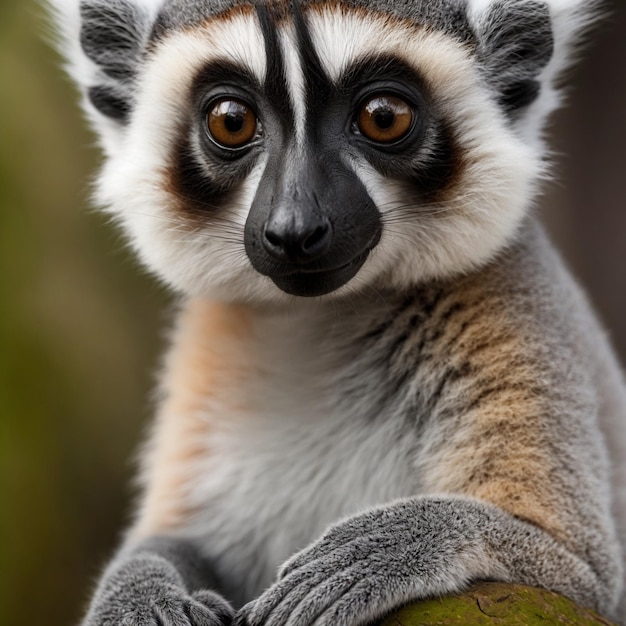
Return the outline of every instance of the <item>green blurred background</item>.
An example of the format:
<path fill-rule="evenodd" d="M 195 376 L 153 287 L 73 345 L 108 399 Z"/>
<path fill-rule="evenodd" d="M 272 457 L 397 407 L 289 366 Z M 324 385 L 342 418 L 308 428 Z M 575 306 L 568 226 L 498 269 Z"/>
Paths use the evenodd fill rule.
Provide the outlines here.
<path fill-rule="evenodd" d="M 134 449 L 151 411 L 149 398 L 168 315 L 168 297 L 140 271 L 124 247 L 123 239 L 100 215 L 88 209 L 89 181 L 100 158 L 75 104 L 77 97 L 61 72 L 57 55 L 44 43 L 45 28 L 42 11 L 33 0 L 0 0 L 0 507 L 0 626 L 71 625 L 78 621 L 97 573 L 117 540 L 129 510 Z M 560 182 L 550 186 L 542 203 L 543 213 L 557 242 L 591 295 L 624 360 L 626 347 L 626 10 L 623 0 L 615 0 L 614 13 L 596 35 L 584 61 L 573 74 L 569 109 L 559 115 L 553 130 Z"/>

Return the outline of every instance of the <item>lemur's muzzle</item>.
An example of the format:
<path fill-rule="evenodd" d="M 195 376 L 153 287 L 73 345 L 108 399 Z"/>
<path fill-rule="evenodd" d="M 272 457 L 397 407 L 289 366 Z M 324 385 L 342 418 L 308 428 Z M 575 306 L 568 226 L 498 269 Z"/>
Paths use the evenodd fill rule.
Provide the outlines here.
<path fill-rule="evenodd" d="M 299 296 L 319 296 L 332 292 L 345 284 L 355 276 L 364 263 L 371 249 L 378 243 L 381 232 L 380 214 L 359 178 L 335 156 L 326 154 L 323 158 L 309 159 L 298 165 L 283 161 L 267 165 L 246 223 L 245 238 L 246 251 L 254 268 L 262 274 L 269 277 L 282 291 Z"/>

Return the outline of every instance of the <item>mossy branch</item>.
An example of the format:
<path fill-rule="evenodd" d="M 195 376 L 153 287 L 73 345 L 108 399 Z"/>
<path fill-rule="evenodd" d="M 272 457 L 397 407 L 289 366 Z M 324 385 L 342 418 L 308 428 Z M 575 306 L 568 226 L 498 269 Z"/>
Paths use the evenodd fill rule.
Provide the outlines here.
<path fill-rule="evenodd" d="M 466 592 L 457 596 L 425 601 L 407 607 L 388 617 L 380 626 L 545 626 L 549 624 L 562 624 L 568 626 L 615 626 L 591 610 L 580 607 L 570 600 L 547 590 L 517 585 L 498 583 L 481 583 L 473 586 Z"/>

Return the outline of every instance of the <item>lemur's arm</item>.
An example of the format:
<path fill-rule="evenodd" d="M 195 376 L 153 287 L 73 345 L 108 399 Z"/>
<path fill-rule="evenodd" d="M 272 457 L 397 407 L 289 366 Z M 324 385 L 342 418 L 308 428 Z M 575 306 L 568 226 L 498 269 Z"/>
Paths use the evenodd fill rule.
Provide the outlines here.
<path fill-rule="evenodd" d="M 481 579 L 514 580 L 559 591 L 587 606 L 606 608 L 612 604 L 617 577 L 613 565 L 609 563 L 607 570 L 597 572 L 586 562 L 566 549 L 540 528 L 518 519 L 487 503 L 460 497 L 443 496 L 406 499 L 356 516 L 334 526 L 318 541 L 289 561 L 281 570 L 278 582 L 259 599 L 247 605 L 237 616 L 235 624 L 274 626 L 340 625 L 344 626 L 370 623 L 403 604 L 421 598 L 459 591 L 472 580 Z"/>
<path fill-rule="evenodd" d="M 210 589 L 216 586 L 210 573 L 211 569 L 191 542 L 176 539 L 156 537 L 133 543 L 123 549 L 109 565 L 99 584 L 83 626 L 190 626 L 223 626 L 231 623 L 234 612 L 228 602 Z"/>
<path fill-rule="evenodd" d="M 108 567 L 100 583 L 83 626 L 190 626 L 222 626 L 230 623 L 234 612 L 228 601 L 221 597 L 220 581 L 214 574 L 214 567 L 198 545 L 183 530 L 190 512 L 186 497 L 185 478 L 193 477 L 194 463 L 199 462 L 205 452 L 198 443 L 210 426 L 196 415 L 205 398 L 222 379 L 216 377 L 215 351 L 206 351 L 203 333 L 210 332 L 212 346 L 218 351 L 232 353 L 238 348 L 232 338 L 245 332 L 246 318 L 236 307 L 223 308 L 199 302 L 188 304 L 180 318 L 174 343 L 161 382 L 163 400 L 150 440 L 142 459 L 142 480 L 144 487 L 135 522 L 130 530 L 124 547 Z M 220 364 L 226 376 L 234 376 L 223 358 Z"/>

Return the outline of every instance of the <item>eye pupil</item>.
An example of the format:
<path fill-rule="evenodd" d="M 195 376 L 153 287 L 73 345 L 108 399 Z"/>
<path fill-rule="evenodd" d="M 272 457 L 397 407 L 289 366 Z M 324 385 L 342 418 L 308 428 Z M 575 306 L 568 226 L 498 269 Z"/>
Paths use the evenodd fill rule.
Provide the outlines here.
<path fill-rule="evenodd" d="M 395 116 L 393 112 L 389 110 L 380 110 L 375 113 L 374 117 L 374 121 L 378 127 L 385 130 L 390 129 L 393 125 L 395 120 Z"/>
<path fill-rule="evenodd" d="M 230 98 L 223 98 L 213 102 L 207 117 L 207 127 L 208 133 L 213 142 L 223 148 L 232 149 L 242 148 L 253 141 L 258 135 L 258 121 L 254 112 L 251 107 L 242 101 Z"/>
<path fill-rule="evenodd" d="M 227 130 L 232 133 L 237 133 L 241 132 L 244 126 L 244 116 L 230 113 L 225 116 L 224 125 Z"/>
<path fill-rule="evenodd" d="M 362 136 L 376 143 L 383 144 L 390 144 L 399 141 L 408 135 L 413 127 L 414 115 L 413 108 L 402 99 L 394 95 L 376 94 L 365 101 L 361 106 L 358 112 L 357 121 L 358 130 Z"/>

